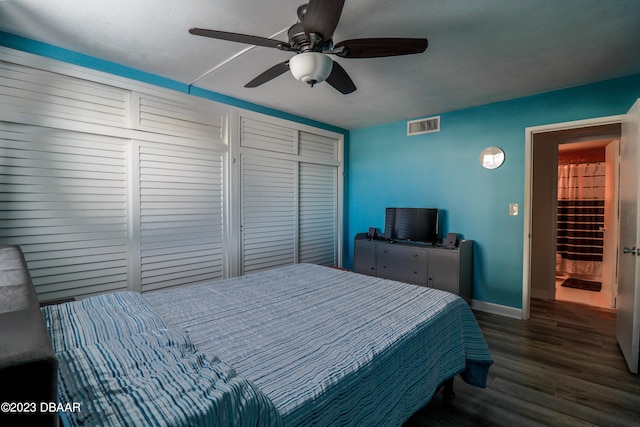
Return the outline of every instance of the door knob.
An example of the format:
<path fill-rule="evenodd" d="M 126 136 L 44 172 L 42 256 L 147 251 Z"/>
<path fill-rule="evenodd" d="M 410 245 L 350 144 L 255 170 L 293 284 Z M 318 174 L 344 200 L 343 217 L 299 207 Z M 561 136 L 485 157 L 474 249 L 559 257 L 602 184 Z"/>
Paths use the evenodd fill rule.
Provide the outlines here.
<path fill-rule="evenodd" d="M 635 256 L 637 254 L 638 250 L 634 247 L 632 248 L 624 247 L 623 249 L 623 253 L 626 254 L 631 254 Z"/>

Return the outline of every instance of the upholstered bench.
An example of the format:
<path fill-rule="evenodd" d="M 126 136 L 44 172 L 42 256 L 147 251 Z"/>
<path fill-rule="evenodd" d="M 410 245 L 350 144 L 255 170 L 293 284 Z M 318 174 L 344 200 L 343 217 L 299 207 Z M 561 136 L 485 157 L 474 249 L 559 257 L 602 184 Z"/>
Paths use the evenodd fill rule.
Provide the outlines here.
<path fill-rule="evenodd" d="M 0 425 L 24 425 L 57 426 L 59 418 L 51 403 L 57 403 L 57 360 L 53 350 L 23 253 L 19 246 L 0 246 L 0 406 Z"/>

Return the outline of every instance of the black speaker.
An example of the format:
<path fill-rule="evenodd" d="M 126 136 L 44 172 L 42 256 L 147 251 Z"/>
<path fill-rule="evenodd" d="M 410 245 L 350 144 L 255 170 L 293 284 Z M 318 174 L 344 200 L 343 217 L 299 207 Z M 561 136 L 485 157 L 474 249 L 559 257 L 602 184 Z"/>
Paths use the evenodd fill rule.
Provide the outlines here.
<path fill-rule="evenodd" d="M 377 229 L 374 227 L 369 227 L 367 236 L 369 240 L 373 240 L 377 239 Z"/>
<path fill-rule="evenodd" d="M 456 248 L 457 246 L 457 234 L 455 233 L 448 233 L 445 239 L 444 238 L 443 246 L 446 248 Z"/>

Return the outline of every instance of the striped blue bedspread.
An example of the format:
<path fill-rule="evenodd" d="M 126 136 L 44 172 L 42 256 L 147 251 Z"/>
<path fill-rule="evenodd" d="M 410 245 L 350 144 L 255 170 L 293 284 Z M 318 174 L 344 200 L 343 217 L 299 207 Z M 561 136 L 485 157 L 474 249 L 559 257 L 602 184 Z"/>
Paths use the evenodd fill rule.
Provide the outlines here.
<path fill-rule="evenodd" d="M 139 293 L 122 292 L 103 295 L 65 304 L 43 307 L 42 310 L 59 363 L 59 401 L 65 407 L 78 406 L 78 410 L 63 413 L 63 424 L 70 426 L 230 426 L 282 426 L 282 421 L 278 412 L 268 398 L 248 380 L 238 375 L 233 368 L 211 353 L 204 353 L 195 346 L 185 331 L 167 326 Z"/>
<path fill-rule="evenodd" d="M 297 264 L 242 277 L 145 294 L 145 299 L 167 325 L 186 331 L 199 351 L 218 356 L 267 395 L 280 413 L 285 426 L 399 426 L 430 400 L 439 384 L 459 373 L 469 384 L 484 387 L 492 358 L 473 314 L 464 300 L 452 294 L 436 290 L 309 264 Z"/>

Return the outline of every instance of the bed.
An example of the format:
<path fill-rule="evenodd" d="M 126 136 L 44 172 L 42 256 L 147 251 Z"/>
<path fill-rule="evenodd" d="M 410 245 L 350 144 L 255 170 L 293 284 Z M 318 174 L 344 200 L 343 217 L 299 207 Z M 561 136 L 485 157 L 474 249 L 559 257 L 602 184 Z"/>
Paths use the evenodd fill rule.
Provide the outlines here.
<path fill-rule="evenodd" d="M 295 264 L 241 277 L 147 293 L 123 292 L 101 295 L 74 302 L 44 307 L 40 310 L 57 359 L 59 410 L 64 425 L 263 426 L 342 426 L 400 425 L 429 401 L 443 383 L 458 375 L 473 386 L 484 387 L 492 360 L 479 327 L 467 303 L 454 294 L 311 264 Z"/>

